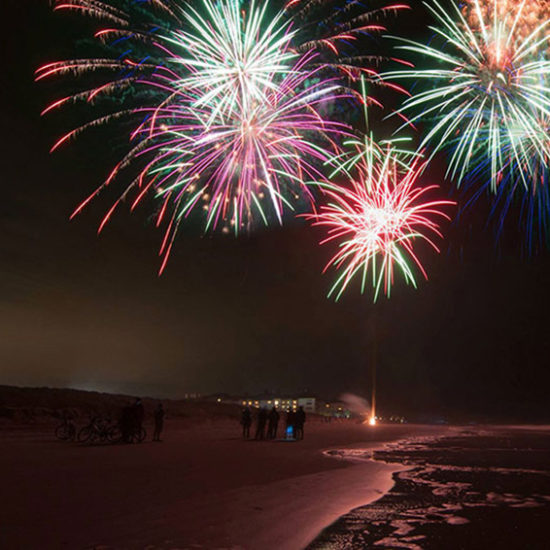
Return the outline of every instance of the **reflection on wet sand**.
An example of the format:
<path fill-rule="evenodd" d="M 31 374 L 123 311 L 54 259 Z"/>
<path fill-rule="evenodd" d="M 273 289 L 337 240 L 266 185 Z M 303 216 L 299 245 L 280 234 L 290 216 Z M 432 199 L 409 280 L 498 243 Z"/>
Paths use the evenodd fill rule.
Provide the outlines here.
<path fill-rule="evenodd" d="M 545 532 L 546 522 L 550 521 L 550 429 L 546 427 L 485 427 L 463 429 L 457 428 L 455 434 L 437 438 L 413 438 L 401 443 L 389 445 L 383 450 L 363 453 L 358 449 L 327 451 L 330 456 L 356 461 L 371 459 L 407 465 L 408 469 L 394 474 L 395 485 L 392 490 L 376 502 L 352 511 L 323 532 L 308 548 L 312 550 L 333 550 L 360 548 L 403 549 L 456 548 L 548 548 Z"/>

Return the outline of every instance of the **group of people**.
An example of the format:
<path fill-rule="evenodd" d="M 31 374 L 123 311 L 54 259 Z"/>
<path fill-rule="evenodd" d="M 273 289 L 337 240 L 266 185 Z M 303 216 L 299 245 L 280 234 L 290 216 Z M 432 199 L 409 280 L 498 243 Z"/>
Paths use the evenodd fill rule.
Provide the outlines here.
<path fill-rule="evenodd" d="M 270 439 L 272 440 L 277 438 L 278 427 L 280 418 L 280 414 L 274 406 L 270 411 L 262 407 L 258 411 L 256 415 L 256 429 L 254 439 L 259 440 Z M 286 413 L 286 424 L 285 437 L 289 439 L 303 439 L 304 435 L 304 426 L 306 418 L 306 413 L 301 405 L 297 410 L 288 409 Z M 250 439 L 250 431 L 253 421 L 253 416 L 250 407 L 245 407 L 242 412 L 241 420 L 243 439 Z"/>
<path fill-rule="evenodd" d="M 134 403 L 123 408 L 119 423 L 123 442 L 130 443 L 135 440 L 142 441 L 145 436 L 145 432 L 143 428 L 144 413 L 145 413 L 143 404 L 141 398 L 136 398 Z M 159 402 L 153 413 L 154 421 L 154 426 L 153 441 L 161 441 L 160 438 L 162 432 L 165 412 L 162 403 Z"/>

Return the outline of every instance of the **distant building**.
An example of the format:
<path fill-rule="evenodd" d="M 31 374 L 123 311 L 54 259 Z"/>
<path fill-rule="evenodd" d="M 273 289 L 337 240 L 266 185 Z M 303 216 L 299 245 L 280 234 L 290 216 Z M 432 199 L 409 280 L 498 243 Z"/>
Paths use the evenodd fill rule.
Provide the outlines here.
<path fill-rule="evenodd" d="M 201 399 L 202 395 L 199 393 L 185 393 L 184 395 L 184 399 L 187 400 L 197 400 Z"/>
<path fill-rule="evenodd" d="M 240 405 L 258 408 L 270 408 L 274 407 L 280 410 L 297 410 L 301 405 L 305 412 L 314 413 L 316 412 L 316 398 L 312 396 L 302 397 L 296 397 L 269 395 L 260 395 L 262 396 L 248 397 L 241 397 L 238 402 Z"/>

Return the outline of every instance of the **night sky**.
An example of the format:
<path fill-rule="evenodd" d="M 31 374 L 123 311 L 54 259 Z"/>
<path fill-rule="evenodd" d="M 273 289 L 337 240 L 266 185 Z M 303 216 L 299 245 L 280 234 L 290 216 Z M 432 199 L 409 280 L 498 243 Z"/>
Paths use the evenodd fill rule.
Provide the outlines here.
<path fill-rule="evenodd" d="M 546 249 L 526 258 L 513 217 L 509 222 L 505 241 L 496 246 L 491 230 L 483 225 L 489 208 L 481 200 L 475 213 L 444 229 L 448 237 L 441 255 L 422 253 L 431 281 L 419 281 L 419 290 L 397 283 L 391 301 L 382 298 L 376 306 L 354 286 L 337 304 L 325 298 L 333 277 L 320 273 L 332 250 L 316 246 L 321 234 L 300 220 L 242 237 L 204 236 L 199 227 L 182 227 L 166 273 L 159 279 L 157 251 L 163 234 L 154 228 L 151 209 L 145 205 L 131 215 L 123 207 L 98 238 L 97 225 L 111 204 L 108 196 L 101 197 L 75 221 L 67 220 L 74 207 L 102 181 L 115 159 L 96 144 L 97 134 L 49 156 L 48 149 L 69 126 L 70 116 L 59 114 L 41 119 L 39 113 L 51 99 L 64 95 L 63 83 L 34 84 L 33 72 L 40 64 L 72 55 L 72 44 L 80 31 L 62 15 L 51 15 L 46 1 L 4 0 L 2 115 L 2 198 L 0 205 L 0 384 L 43 385 L 177 397 L 189 392 L 309 391 L 331 398 L 344 391 L 368 396 L 372 338 L 378 340 L 379 407 L 399 411 L 470 412 L 494 418 L 550 418 L 545 399 L 550 382 L 548 331 L 550 253 Z M 443 181 L 438 167 L 430 173 L 432 180 Z M 369 329 L 370 318 L 376 319 L 376 334 Z"/>

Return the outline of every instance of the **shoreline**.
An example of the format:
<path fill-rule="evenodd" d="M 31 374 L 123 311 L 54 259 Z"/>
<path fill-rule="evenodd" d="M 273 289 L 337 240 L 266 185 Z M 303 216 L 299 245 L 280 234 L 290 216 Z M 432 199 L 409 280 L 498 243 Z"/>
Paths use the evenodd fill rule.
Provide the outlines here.
<path fill-rule="evenodd" d="M 375 451 L 375 460 L 400 464 L 404 467 L 394 475 L 395 485 L 379 499 L 354 509 L 327 528 L 308 546 L 308 550 L 337 550 L 345 548 L 378 548 L 382 549 L 406 548 L 410 550 L 445 548 L 477 548 L 481 539 L 486 548 L 548 548 L 543 526 L 550 520 L 550 430 L 548 426 L 488 426 L 463 426 L 439 438 L 422 438 L 389 445 L 387 449 Z"/>
<path fill-rule="evenodd" d="M 369 484 L 361 498 L 357 497 L 346 501 L 346 510 L 336 515 L 329 514 L 322 520 L 332 517 L 331 521 L 325 524 L 317 534 L 308 541 L 306 545 L 298 548 L 306 549 L 335 524 L 356 509 L 368 506 L 389 494 L 396 484 L 394 474 L 401 473 L 416 468 L 413 464 L 407 465 L 397 462 L 389 462 L 374 458 L 375 452 L 391 452 L 391 447 L 398 447 L 413 441 L 432 442 L 459 427 L 455 426 L 446 426 L 444 431 L 427 436 L 406 436 L 400 439 L 381 442 L 372 446 L 362 447 L 355 446 L 336 449 L 324 449 L 323 454 L 332 459 L 348 463 L 350 467 L 365 465 L 382 464 L 388 467 L 381 475 L 385 476 L 377 486 L 372 486 L 372 480 Z M 355 500 L 360 502 L 348 508 L 347 503 Z M 364 471 L 365 475 L 373 471 Z"/>
<path fill-rule="evenodd" d="M 345 466 L 340 469 L 330 470 L 289 479 L 279 483 L 275 492 L 293 490 L 293 502 L 286 510 L 282 518 L 280 510 L 276 512 L 278 520 L 286 524 L 294 534 L 285 533 L 281 535 L 279 528 L 268 530 L 254 538 L 257 545 L 262 548 L 283 548 L 287 550 L 302 550 L 318 538 L 325 529 L 356 508 L 371 504 L 388 493 L 394 486 L 394 474 L 409 468 L 401 464 L 378 461 L 373 458 L 363 458 L 359 460 L 330 456 L 331 449 L 324 449 L 321 453 L 332 460 L 341 461 Z M 404 436 L 402 439 L 386 441 L 367 446 L 357 447 L 357 451 L 364 453 L 373 453 L 378 450 L 385 449 L 388 444 L 396 444 L 410 438 Z M 322 498 L 312 501 L 311 494 L 322 492 Z M 293 530 L 294 526 L 299 527 L 299 531 Z M 271 492 L 274 487 L 265 490 Z"/>

